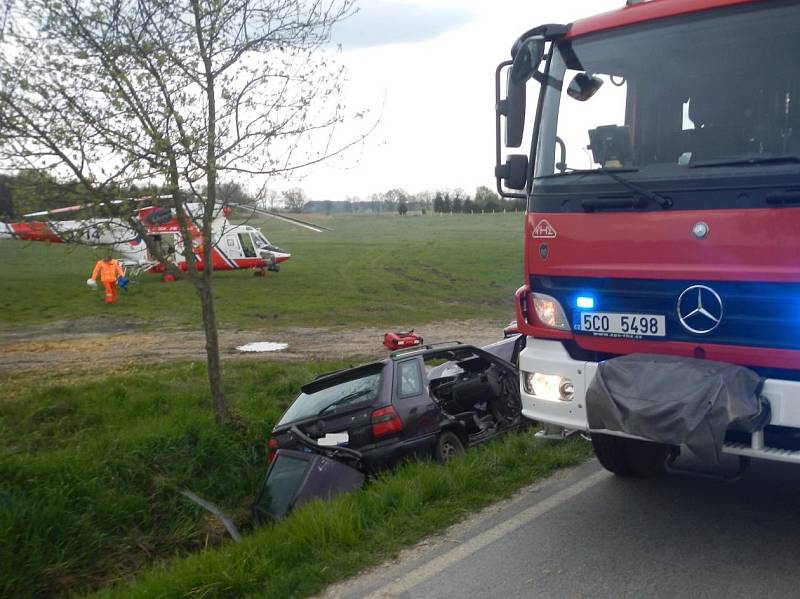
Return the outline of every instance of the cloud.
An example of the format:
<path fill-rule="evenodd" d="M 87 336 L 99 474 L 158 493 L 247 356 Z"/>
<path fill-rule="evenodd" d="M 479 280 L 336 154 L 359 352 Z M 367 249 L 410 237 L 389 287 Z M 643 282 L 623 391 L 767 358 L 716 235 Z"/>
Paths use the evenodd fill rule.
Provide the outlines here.
<path fill-rule="evenodd" d="M 341 44 L 344 51 L 393 44 L 411 44 L 435 38 L 448 31 L 456 29 L 475 19 L 475 14 L 455 6 L 423 6 L 383 0 L 366 0 L 358 5 L 359 10 L 355 15 L 339 23 L 333 28 L 331 41 L 335 44 Z"/>

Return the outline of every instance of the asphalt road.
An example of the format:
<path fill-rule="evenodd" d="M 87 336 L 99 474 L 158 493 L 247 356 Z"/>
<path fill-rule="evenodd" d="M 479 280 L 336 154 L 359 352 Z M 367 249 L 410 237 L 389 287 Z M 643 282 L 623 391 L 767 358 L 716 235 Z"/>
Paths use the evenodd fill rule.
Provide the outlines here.
<path fill-rule="evenodd" d="M 398 597 L 436 599 L 539 597 L 800 597 L 800 467 L 755 461 L 741 479 L 731 482 L 672 474 L 656 479 L 641 480 L 623 479 L 606 473 L 593 461 L 535 485 L 515 500 L 458 527 L 366 575 L 333 587 L 324 597 L 340 599 Z"/>

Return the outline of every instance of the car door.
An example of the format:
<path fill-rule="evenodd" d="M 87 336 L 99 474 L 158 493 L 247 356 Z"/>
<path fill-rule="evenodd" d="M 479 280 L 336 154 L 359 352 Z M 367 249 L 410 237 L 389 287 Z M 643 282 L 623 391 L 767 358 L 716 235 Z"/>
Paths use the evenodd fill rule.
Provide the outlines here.
<path fill-rule="evenodd" d="M 409 439 L 435 433 L 439 430 L 442 416 L 439 408 L 430 398 L 422 357 L 418 356 L 412 358 L 396 362 L 395 367 L 393 403 L 403 423 L 404 438 Z"/>

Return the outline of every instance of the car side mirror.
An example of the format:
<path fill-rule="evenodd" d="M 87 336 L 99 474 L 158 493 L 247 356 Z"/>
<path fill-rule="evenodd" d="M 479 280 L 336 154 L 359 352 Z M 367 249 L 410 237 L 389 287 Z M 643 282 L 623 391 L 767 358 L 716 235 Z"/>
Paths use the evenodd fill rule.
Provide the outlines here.
<path fill-rule="evenodd" d="M 513 154 L 507 156 L 505 164 L 495 166 L 495 176 L 502 181 L 508 189 L 522 190 L 526 187 L 528 171 L 528 157 L 523 154 Z"/>

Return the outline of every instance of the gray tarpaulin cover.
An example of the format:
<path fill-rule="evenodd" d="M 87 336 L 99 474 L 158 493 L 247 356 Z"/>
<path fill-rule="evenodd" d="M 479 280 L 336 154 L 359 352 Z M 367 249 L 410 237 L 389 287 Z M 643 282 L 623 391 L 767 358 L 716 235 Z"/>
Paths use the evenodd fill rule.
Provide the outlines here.
<path fill-rule="evenodd" d="M 702 459 L 719 463 L 725 431 L 733 421 L 750 419 L 759 414 L 761 407 L 759 396 L 763 383 L 761 377 L 745 367 L 712 361 L 663 355 L 633 354 L 608 360 L 599 364 L 597 372 L 587 392 L 586 404 L 589 427 L 594 430 L 603 429 L 628 433 L 654 441 L 674 445 L 685 445 Z"/>

